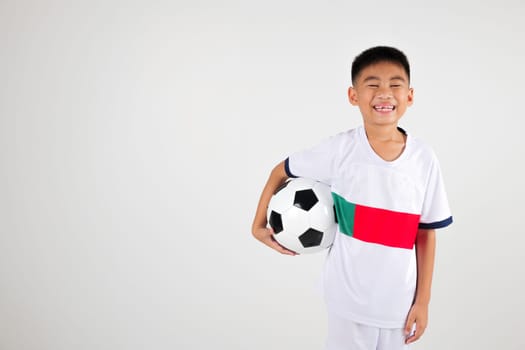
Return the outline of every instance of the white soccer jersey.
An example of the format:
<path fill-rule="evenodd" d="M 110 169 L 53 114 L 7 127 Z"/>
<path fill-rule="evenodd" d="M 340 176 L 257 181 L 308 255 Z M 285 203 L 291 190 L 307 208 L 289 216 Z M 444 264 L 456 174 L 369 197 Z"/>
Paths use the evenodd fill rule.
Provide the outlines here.
<path fill-rule="evenodd" d="M 397 328 L 404 327 L 408 311 L 413 301 L 416 284 L 416 262 L 413 248 L 418 228 L 441 228 L 453 223 L 437 159 L 430 147 L 407 134 L 405 149 L 398 159 L 388 162 L 379 157 L 369 144 L 364 127 L 362 126 L 329 138 L 311 149 L 292 154 L 285 163 L 288 176 L 312 178 L 330 185 L 336 209 L 338 224 L 338 233 L 327 257 L 324 273 L 324 293 L 328 310 L 356 322 L 383 328 Z"/>

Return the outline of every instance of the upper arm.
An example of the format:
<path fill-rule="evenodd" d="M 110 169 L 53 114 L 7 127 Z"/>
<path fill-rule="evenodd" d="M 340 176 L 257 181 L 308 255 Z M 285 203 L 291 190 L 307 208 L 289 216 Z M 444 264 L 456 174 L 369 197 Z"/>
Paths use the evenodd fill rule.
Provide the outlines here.
<path fill-rule="evenodd" d="M 285 161 L 280 161 L 273 169 L 271 175 L 273 177 L 277 180 L 284 181 L 289 178 L 289 176 L 286 170 L 285 165 Z"/>

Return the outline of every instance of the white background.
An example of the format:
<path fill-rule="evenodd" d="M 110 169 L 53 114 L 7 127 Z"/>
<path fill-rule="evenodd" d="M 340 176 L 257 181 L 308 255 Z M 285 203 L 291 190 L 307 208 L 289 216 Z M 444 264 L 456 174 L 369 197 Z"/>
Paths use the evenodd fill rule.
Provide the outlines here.
<path fill-rule="evenodd" d="M 524 151 L 525 9 L 519 0 L 410 2 L 406 1 L 131 1 L 54 1 L 0 0 L 0 350 L 141 349 L 322 349 L 326 330 L 324 306 L 314 289 L 325 255 L 282 257 L 251 238 L 250 228 L 258 197 L 271 168 L 290 153 L 315 144 L 323 138 L 360 124 L 360 114 L 346 100 L 351 60 L 364 49 L 380 44 L 397 46 L 407 54 L 412 64 L 415 101 L 400 125 L 432 145 L 441 161 L 455 222 L 449 229 L 440 230 L 429 329 L 414 349 L 524 349 L 523 326 L 525 279 L 523 268 Z"/>

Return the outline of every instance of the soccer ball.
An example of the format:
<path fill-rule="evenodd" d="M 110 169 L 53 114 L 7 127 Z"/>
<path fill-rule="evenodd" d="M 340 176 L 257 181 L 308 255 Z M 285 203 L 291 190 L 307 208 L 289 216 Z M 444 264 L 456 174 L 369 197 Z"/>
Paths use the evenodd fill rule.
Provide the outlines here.
<path fill-rule="evenodd" d="M 269 202 L 267 214 L 268 222 L 274 233 L 274 237 L 278 243 L 290 250 L 300 254 L 317 252 L 325 249 L 332 245 L 335 235 L 337 225 L 334 205 L 329 185 L 314 180 L 303 178 L 295 178 L 286 182 L 278 189 Z"/>

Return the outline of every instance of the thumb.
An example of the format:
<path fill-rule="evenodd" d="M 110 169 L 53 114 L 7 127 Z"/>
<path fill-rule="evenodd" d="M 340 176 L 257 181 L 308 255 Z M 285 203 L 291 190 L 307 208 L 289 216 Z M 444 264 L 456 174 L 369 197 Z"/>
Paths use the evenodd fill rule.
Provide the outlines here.
<path fill-rule="evenodd" d="M 408 315 L 405 327 L 405 335 L 409 336 L 413 328 L 413 326 L 416 320 L 415 321 L 415 316 L 413 312 L 411 310 Z"/>

